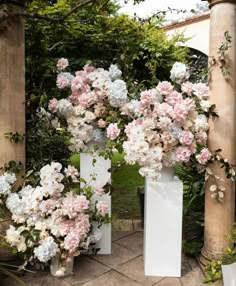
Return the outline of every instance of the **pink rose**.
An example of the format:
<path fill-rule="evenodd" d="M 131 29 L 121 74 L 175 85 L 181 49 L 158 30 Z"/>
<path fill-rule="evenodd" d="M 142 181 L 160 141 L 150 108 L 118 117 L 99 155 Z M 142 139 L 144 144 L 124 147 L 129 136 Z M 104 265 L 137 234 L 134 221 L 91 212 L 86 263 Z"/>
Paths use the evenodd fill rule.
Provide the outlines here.
<path fill-rule="evenodd" d="M 100 196 L 104 195 L 105 193 L 105 191 L 103 187 L 104 187 L 103 184 L 101 184 L 101 183 L 97 185 L 95 190 L 95 194 L 99 195 Z"/>
<path fill-rule="evenodd" d="M 173 91 L 173 87 L 171 83 L 167 81 L 162 81 L 164 82 L 159 82 L 158 87 L 157 85 L 157 90 L 159 91 L 161 95 L 167 96 L 168 95 Z"/>
<path fill-rule="evenodd" d="M 153 109 L 154 114 L 155 114 L 162 117 L 172 117 L 173 115 L 173 107 L 170 105 L 164 102 L 162 103 L 155 103 L 154 110 Z"/>
<path fill-rule="evenodd" d="M 142 92 L 141 93 L 140 100 L 142 104 L 147 105 L 149 105 L 153 103 L 153 97 L 151 92 L 147 90 Z"/>
<path fill-rule="evenodd" d="M 183 101 L 182 103 L 177 103 L 174 107 L 174 118 L 177 123 L 179 123 L 183 122 L 186 118 L 188 114 L 188 110 L 184 104 L 183 105 Z"/>
<path fill-rule="evenodd" d="M 98 214 L 101 214 L 99 215 L 104 216 L 109 213 L 109 209 L 107 203 L 108 202 L 102 201 L 98 201 L 96 205 L 97 210 Z"/>
<path fill-rule="evenodd" d="M 48 105 L 49 110 L 53 113 L 57 112 L 58 106 L 58 100 L 54 98 L 53 99 L 49 101 L 49 107 Z"/>
<path fill-rule="evenodd" d="M 188 147 L 182 146 L 178 147 L 176 150 L 175 157 L 177 162 L 188 162 L 190 158 L 191 154 L 191 152 Z"/>
<path fill-rule="evenodd" d="M 205 148 L 201 150 L 200 154 L 196 155 L 196 158 L 198 162 L 202 165 L 206 164 L 211 157 L 211 152 L 207 149 L 209 148 Z"/>
<path fill-rule="evenodd" d="M 172 91 L 165 99 L 165 100 L 168 104 L 173 106 L 177 103 L 181 102 L 183 99 L 182 94 L 177 92 L 178 91 Z"/>
<path fill-rule="evenodd" d="M 195 138 L 196 142 L 200 144 L 204 144 L 205 145 L 207 141 L 207 133 L 203 131 L 200 131 L 195 134 Z"/>
<path fill-rule="evenodd" d="M 185 93 L 189 96 L 191 95 L 193 86 L 193 83 L 186 81 L 188 82 L 184 82 L 181 86 L 181 89 L 183 93 Z"/>
<path fill-rule="evenodd" d="M 194 95 L 195 95 L 200 99 L 207 99 L 209 95 L 209 87 L 204 83 L 197 83 L 193 85 L 193 91 Z"/>
<path fill-rule="evenodd" d="M 58 60 L 57 64 L 57 68 L 60 70 L 64 70 L 69 64 L 68 59 L 64 58 L 62 58 Z"/>
<path fill-rule="evenodd" d="M 116 139 L 119 135 L 120 134 L 120 130 L 117 125 L 117 123 L 111 123 L 107 128 L 107 137 L 112 140 Z"/>
<path fill-rule="evenodd" d="M 181 144 L 186 145 L 191 145 L 193 141 L 194 137 L 194 135 L 189 131 L 183 131 L 179 134 L 179 138 L 178 138 Z"/>
<path fill-rule="evenodd" d="M 90 73 L 94 71 L 95 69 L 95 67 L 87 64 L 87 65 L 84 66 L 83 69 L 86 73 Z"/>
<path fill-rule="evenodd" d="M 70 86 L 70 80 L 66 77 L 62 75 L 58 75 L 57 79 L 56 84 L 59 89 L 62 89 L 67 87 Z"/>

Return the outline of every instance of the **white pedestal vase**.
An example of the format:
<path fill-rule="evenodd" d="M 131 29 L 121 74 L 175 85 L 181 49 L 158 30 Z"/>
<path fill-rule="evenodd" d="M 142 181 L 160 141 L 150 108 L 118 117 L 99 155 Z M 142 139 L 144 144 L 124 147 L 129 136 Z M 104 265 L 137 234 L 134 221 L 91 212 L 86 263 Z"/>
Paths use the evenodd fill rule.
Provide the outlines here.
<path fill-rule="evenodd" d="M 99 156 L 94 157 L 94 156 L 84 153 L 80 153 L 80 172 L 81 178 L 84 178 L 88 183 L 91 179 L 90 174 L 96 174 L 96 180 L 91 182 L 91 184 L 101 184 L 105 185 L 109 181 L 111 177 L 111 173 L 107 171 L 111 168 L 111 159 L 105 159 Z M 111 247 L 112 239 L 111 228 L 111 224 L 105 224 L 101 226 L 102 236 L 101 240 L 93 247 L 100 248 L 98 254 L 111 254 Z M 100 196 L 94 195 L 92 199 L 93 202 L 98 201 L 96 200 L 106 201 L 108 205 L 109 209 L 109 215 L 111 215 L 111 195 L 106 195 Z M 95 164 L 92 163 L 95 158 L 96 160 Z"/>
<path fill-rule="evenodd" d="M 60 255 L 57 255 L 51 259 L 51 261 L 50 270 L 52 275 L 58 277 L 63 277 L 74 274 L 73 273 L 74 259 L 74 257 L 70 257 L 69 259 L 61 259 Z"/>
<path fill-rule="evenodd" d="M 181 257 L 182 235 L 182 221 L 183 199 L 183 183 L 176 177 L 174 177 L 174 168 L 163 167 L 162 174 L 162 178 L 158 181 L 153 181 L 147 178 L 145 181 L 145 211 L 144 244 L 144 268 L 146 276 L 156 276 L 179 277 L 181 276 Z"/>
<path fill-rule="evenodd" d="M 236 262 L 234 263 L 233 263 L 229 265 L 222 265 L 222 271 L 224 286 L 235 286 L 236 284 Z"/>

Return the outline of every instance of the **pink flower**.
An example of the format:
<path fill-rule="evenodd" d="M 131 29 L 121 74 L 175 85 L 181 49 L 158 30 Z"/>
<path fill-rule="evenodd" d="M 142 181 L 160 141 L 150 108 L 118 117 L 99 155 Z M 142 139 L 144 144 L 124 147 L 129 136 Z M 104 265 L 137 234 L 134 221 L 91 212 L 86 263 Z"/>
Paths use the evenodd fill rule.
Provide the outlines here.
<path fill-rule="evenodd" d="M 57 64 L 57 68 L 60 70 L 64 70 L 69 64 L 68 59 L 64 58 L 62 58 L 58 60 Z"/>
<path fill-rule="evenodd" d="M 68 235 L 71 231 L 73 231 L 75 227 L 75 223 L 74 220 L 63 220 L 65 221 L 61 221 L 58 226 L 61 237 L 62 236 Z"/>
<path fill-rule="evenodd" d="M 58 100 L 54 98 L 53 99 L 49 101 L 49 107 L 48 105 L 49 110 L 53 113 L 57 112 L 58 106 Z"/>
<path fill-rule="evenodd" d="M 172 117 L 173 115 L 173 107 L 165 102 L 161 103 L 155 103 L 154 110 L 153 112 L 159 116 L 164 117 Z"/>
<path fill-rule="evenodd" d="M 183 93 L 185 93 L 189 96 L 191 95 L 193 86 L 193 83 L 186 81 L 188 82 L 184 82 L 181 86 L 181 89 Z"/>
<path fill-rule="evenodd" d="M 177 103 L 181 102 L 183 99 L 182 94 L 176 91 L 172 91 L 165 99 L 165 100 L 168 104 L 173 106 Z"/>
<path fill-rule="evenodd" d="M 67 169 L 66 167 L 64 171 L 67 177 L 71 177 L 71 178 L 73 182 L 78 182 L 79 173 L 77 169 L 74 166 L 68 165 Z"/>
<path fill-rule="evenodd" d="M 196 158 L 198 162 L 202 165 L 206 164 L 211 157 L 211 152 L 207 149 L 209 148 L 205 148 L 201 150 L 200 154 L 196 155 Z"/>
<path fill-rule="evenodd" d="M 43 213 L 41 214 L 45 214 L 47 215 L 52 213 L 55 208 L 59 205 L 60 205 L 59 201 L 57 200 L 51 199 L 47 199 L 49 200 L 45 200 L 40 203 L 39 208 L 39 210 Z"/>
<path fill-rule="evenodd" d="M 147 90 L 142 92 L 141 93 L 140 100 L 142 104 L 147 105 L 149 105 L 153 103 L 153 97 L 151 92 Z"/>
<path fill-rule="evenodd" d="M 112 140 L 116 139 L 119 135 L 120 134 L 120 130 L 117 125 L 117 123 L 111 123 L 107 128 L 107 137 Z"/>
<path fill-rule="evenodd" d="M 73 231 L 71 232 L 65 237 L 64 242 L 64 249 L 68 250 L 70 254 L 71 253 L 72 253 L 76 251 L 79 246 L 80 242 L 80 238 L 77 233 L 74 233 Z"/>
<path fill-rule="evenodd" d="M 106 126 L 106 122 L 102 119 L 100 118 L 97 123 L 100 129 L 101 128 L 105 128 Z"/>
<path fill-rule="evenodd" d="M 197 83 L 193 85 L 193 91 L 194 95 L 195 95 L 200 99 L 204 99 L 208 98 L 209 94 L 208 95 L 209 91 L 209 87 L 206 84 L 202 83 Z"/>
<path fill-rule="evenodd" d="M 79 102 L 82 107 L 87 108 L 91 106 L 91 105 L 95 103 L 94 100 L 93 93 L 83 93 L 78 99 Z"/>
<path fill-rule="evenodd" d="M 182 146 L 178 147 L 176 150 L 175 157 L 177 162 L 188 162 L 190 158 L 191 154 L 191 152 L 188 147 Z"/>
<path fill-rule="evenodd" d="M 188 110 L 184 104 L 183 105 L 183 101 L 182 103 L 177 103 L 174 107 L 174 118 L 177 123 L 179 123 L 183 122 L 186 118 L 188 114 Z"/>
<path fill-rule="evenodd" d="M 181 144 L 186 145 L 191 145 L 193 141 L 194 137 L 194 135 L 189 131 L 183 131 L 179 134 L 179 138 L 178 138 Z"/>
<path fill-rule="evenodd" d="M 109 209 L 107 203 L 108 202 L 102 201 L 98 201 L 96 205 L 97 210 L 98 214 L 101 214 L 99 215 L 104 216 L 109 213 Z"/>
<path fill-rule="evenodd" d="M 105 194 L 105 191 L 103 187 L 104 187 L 103 184 L 102 185 L 101 183 L 97 185 L 95 190 L 95 194 L 100 195 L 98 196 L 103 196 L 101 195 Z"/>
<path fill-rule="evenodd" d="M 164 82 L 159 82 L 158 87 L 157 85 L 157 90 L 159 91 L 161 95 L 167 96 L 168 95 L 173 91 L 173 87 L 170 82 L 166 81 L 162 81 Z"/>
<path fill-rule="evenodd" d="M 56 84 L 59 89 L 62 89 L 67 87 L 70 86 L 70 80 L 66 77 L 62 75 L 58 75 L 57 79 Z"/>
<path fill-rule="evenodd" d="M 90 73 L 94 71 L 95 69 L 95 67 L 87 64 L 87 65 L 84 66 L 83 69 L 86 73 Z"/>
<path fill-rule="evenodd" d="M 205 145 L 207 141 L 207 133 L 203 131 L 200 131 L 195 134 L 195 138 L 196 142 L 200 144 L 204 144 Z"/>

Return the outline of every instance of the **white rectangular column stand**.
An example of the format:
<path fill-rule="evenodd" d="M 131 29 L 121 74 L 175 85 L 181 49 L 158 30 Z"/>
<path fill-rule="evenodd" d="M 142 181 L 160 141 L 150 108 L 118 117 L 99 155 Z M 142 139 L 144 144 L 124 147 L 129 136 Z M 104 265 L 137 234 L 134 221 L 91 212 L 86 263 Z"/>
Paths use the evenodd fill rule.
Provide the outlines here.
<path fill-rule="evenodd" d="M 85 153 L 80 153 L 80 174 L 81 178 L 84 178 L 88 183 L 91 179 L 91 174 L 96 174 L 96 180 L 91 182 L 91 184 L 95 185 L 100 183 L 104 185 L 111 179 L 111 173 L 107 171 L 111 168 L 111 160 L 103 158 L 99 156 L 95 157 Z M 101 227 L 102 235 L 102 239 L 93 247 L 100 248 L 98 254 L 111 254 L 112 235 L 111 230 L 111 224 L 105 224 Z M 94 195 L 92 201 L 94 202 L 97 200 L 106 201 L 108 205 L 109 209 L 109 215 L 111 215 L 111 195 L 104 195 L 100 197 L 98 195 Z M 96 161 L 93 165 L 93 159 L 96 159 Z"/>
<path fill-rule="evenodd" d="M 158 276 L 177 277 L 181 277 L 181 260 L 182 238 L 182 221 L 183 199 L 183 183 L 176 177 L 171 181 L 159 182 L 150 180 L 146 178 L 145 185 L 145 213 L 144 246 L 144 268 L 146 276 Z"/>

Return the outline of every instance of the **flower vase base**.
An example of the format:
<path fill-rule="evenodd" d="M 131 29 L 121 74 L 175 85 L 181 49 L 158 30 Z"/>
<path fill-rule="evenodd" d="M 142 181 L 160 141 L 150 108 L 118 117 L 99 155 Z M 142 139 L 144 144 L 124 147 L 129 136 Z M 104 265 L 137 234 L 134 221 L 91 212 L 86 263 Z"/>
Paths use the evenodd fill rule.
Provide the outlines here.
<path fill-rule="evenodd" d="M 57 256 L 53 258 L 52 259 L 50 267 L 51 275 L 57 277 L 63 277 L 71 275 L 73 275 L 73 269 L 74 261 L 74 257 L 71 257 L 67 259 L 62 260 L 60 257 Z"/>

